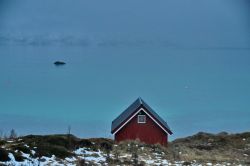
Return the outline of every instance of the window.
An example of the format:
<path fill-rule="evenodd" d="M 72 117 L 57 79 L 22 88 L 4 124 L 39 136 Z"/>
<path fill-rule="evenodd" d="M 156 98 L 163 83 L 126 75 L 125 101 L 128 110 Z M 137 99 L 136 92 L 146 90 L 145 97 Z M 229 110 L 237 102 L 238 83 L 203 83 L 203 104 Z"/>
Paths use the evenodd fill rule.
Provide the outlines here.
<path fill-rule="evenodd" d="M 144 115 L 138 115 L 138 123 L 146 123 L 146 116 Z"/>

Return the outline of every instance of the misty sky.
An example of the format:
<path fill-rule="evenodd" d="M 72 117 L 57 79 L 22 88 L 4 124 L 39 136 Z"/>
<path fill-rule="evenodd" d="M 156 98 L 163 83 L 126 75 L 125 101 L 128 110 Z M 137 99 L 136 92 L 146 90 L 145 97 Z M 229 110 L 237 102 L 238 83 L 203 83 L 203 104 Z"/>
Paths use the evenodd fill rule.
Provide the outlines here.
<path fill-rule="evenodd" d="M 20 134 L 39 133 L 58 133 L 66 131 L 68 124 L 72 125 L 73 131 L 76 135 L 90 137 L 100 136 L 109 137 L 111 121 L 133 101 L 140 96 L 160 114 L 169 124 L 175 134 L 172 138 L 188 135 L 200 131 L 219 132 L 223 130 L 230 132 L 237 132 L 249 130 L 250 124 L 250 106 L 249 102 L 250 94 L 250 2 L 246 0 L 171 0 L 148 1 L 143 0 L 115 1 L 48 0 L 38 1 L 31 0 L 17 1 L 0 0 L 0 130 L 7 131 L 14 127 Z M 57 60 L 66 60 L 67 65 L 57 69 L 52 63 Z"/>
<path fill-rule="evenodd" d="M 40 40 L 45 40 L 49 38 L 54 39 L 66 37 L 70 37 L 74 40 L 80 39 L 94 45 L 100 43 L 109 45 L 116 44 L 135 44 L 155 43 L 178 48 L 206 48 L 211 47 L 222 48 L 226 47 L 235 48 L 249 48 L 249 7 L 250 3 L 246 0 L 217 0 L 207 1 L 203 0 L 181 1 L 183 0 L 170 1 L 161 0 L 156 2 L 148 1 L 114 1 L 102 2 L 76 1 L 71 3 L 66 0 L 40 1 L 33 1 L 29 0 L 21 1 L 9 1 L 3 0 L 1 10 L 1 36 L 11 40 L 19 39 L 28 40 L 40 37 Z M 41 43 L 47 41 L 40 41 Z"/>

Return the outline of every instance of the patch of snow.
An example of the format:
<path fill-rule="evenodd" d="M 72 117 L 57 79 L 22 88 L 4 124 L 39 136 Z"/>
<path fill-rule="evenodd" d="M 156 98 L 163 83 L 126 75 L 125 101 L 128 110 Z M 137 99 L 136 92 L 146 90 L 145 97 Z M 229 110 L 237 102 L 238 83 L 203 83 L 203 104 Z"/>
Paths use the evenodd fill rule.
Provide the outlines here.
<path fill-rule="evenodd" d="M 13 143 L 15 141 L 11 140 L 6 141 L 9 143 Z"/>
<path fill-rule="evenodd" d="M 97 164 L 99 163 L 100 164 L 99 162 L 104 162 L 106 161 L 106 157 L 103 156 L 101 151 L 100 150 L 96 151 L 92 151 L 86 148 L 80 148 L 74 151 L 74 153 L 79 157 L 83 159 L 88 162 L 89 161 L 93 162 Z"/>
<path fill-rule="evenodd" d="M 30 154 L 28 154 L 21 152 L 22 156 L 26 158 L 30 158 Z"/>
<path fill-rule="evenodd" d="M 163 157 L 159 156 L 154 157 L 157 159 L 161 159 Z"/>
<path fill-rule="evenodd" d="M 102 156 L 98 157 L 88 156 L 90 157 L 85 157 L 84 159 L 88 161 L 92 161 L 96 163 L 100 162 L 101 161 L 105 162 L 106 160 L 106 158 Z"/>
<path fill-rule="evenodd" d="M 161 154 L 155 153 L 153 153 L 153 155 L 158 156 Z"/>
<path fill-rule="evenodd" d="M 31 154 L 34 155 L 35 155 L 36 152 L 33 150 L 31 150 Z"/>
<path fill-rule="evenodd" d="M 15 158 L 14 155 L 11 153 L 9 153 L 8 156 L 12 162 L 13 160 L 14 162 Z"/>
<path fill-rule="evenodd" d="M 29 147 L 26 143 L 24 146 L 28 148 L 29 148 Z"/>
<path fill-rule="evenodd" d="M 133 156 L 130 154 L 123 154 L 125 155 L 120 155 L 120 158 L 127 158 Z"/>
<path fill-rule="evenodd" d="M 55 155 L 52 155 L 52 157 L 48 157 L 44 156 L 40 158 L 45 161 L 40 162 L 40 165 L 43 166 L 51 165 L 58 166 L 63 166 L 66 164 L 62 164 L 57 161 Z"/>
<path fill-rule="evenodd" d="M 82 155 L 83 154 L 85 149 L 84 148 L 80 148 L 74 151 L 74 153 L 78 155 Z"/>
<path fill-rule="evenodd" d="M 185 161 L 175 161 L 175 165 L 182 165 L 184 162 Z"/>
<path fill-rule="evenodd" d="M 162 159 L 162 164 L 167 165 L 169 164 L 167 160 L 165 158 L 163 161 Z"/>
<path fill-rule="evenodd" d="M 100 154 L 101 152 L 99 149 L 98 152 L 85 150 L 86 151 L 84 151 L 86 155 Z"/>
<path fill-rule="evenodd" d="M 147 164 L 151 164 L 151 165 L 156 161 L 152 160 L 146 160 L 145 163 Z"/>
<path fill-rule="evenodd" d="M 15 159 L 14 155 L 11 153 L 9 153 L 8 156 L 10 159 L 11 160 L 3 163 L 5 165 L 22 166 L 26 165 L 24 166 L 28 165 L 26 166 L 30 165 L 34 165 L 36 166 L 39 164 L 36 164 L 31 161 L 27 159 L 22 162 L 17 162 Z"/>
<path fill-rule="evenodd" d="M 73 162 L 77 160 L 75 157 L 69 158 L 70 157 L 66 157 L 65 160 L 69 162 Z"/>

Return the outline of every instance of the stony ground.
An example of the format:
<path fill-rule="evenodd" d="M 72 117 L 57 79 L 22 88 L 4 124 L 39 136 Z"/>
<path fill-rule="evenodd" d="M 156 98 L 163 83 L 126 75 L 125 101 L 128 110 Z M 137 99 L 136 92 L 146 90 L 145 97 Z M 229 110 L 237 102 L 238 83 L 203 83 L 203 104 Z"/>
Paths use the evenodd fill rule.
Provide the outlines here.
<path fill-rule="evenodd" d="M 80 139 L 72 135 L 48 135 L 46 136 L 30 135 L 14 139 L 0 140 L 0 165 L 72 165 L 142 165 L 177 165 L 175 166 L 185 165 L 250 165 L 250 132 L 238 134 L 230 134 L 224 133 L 215 134 L 201 133 L 188 137 L 174 140 L 166 147 L 158 145 L 149 145 L 141 143 L 138 141 L 128 141 L 117 144 L 112 140 L 103 138 L 87 139 Z"/>

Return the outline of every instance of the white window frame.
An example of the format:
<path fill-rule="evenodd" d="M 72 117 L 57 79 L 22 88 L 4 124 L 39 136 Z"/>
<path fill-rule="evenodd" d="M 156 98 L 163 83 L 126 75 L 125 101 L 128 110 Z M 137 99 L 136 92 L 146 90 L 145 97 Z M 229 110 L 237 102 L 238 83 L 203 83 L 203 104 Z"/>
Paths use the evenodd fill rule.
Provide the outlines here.
<path fill-rule="evenodd" d="M 138 123 L 146 123 L 146 115 L 138 115 L 137 120 Z M 139 121 L 140 117 L 144 117 L 145 121 Z"/>

